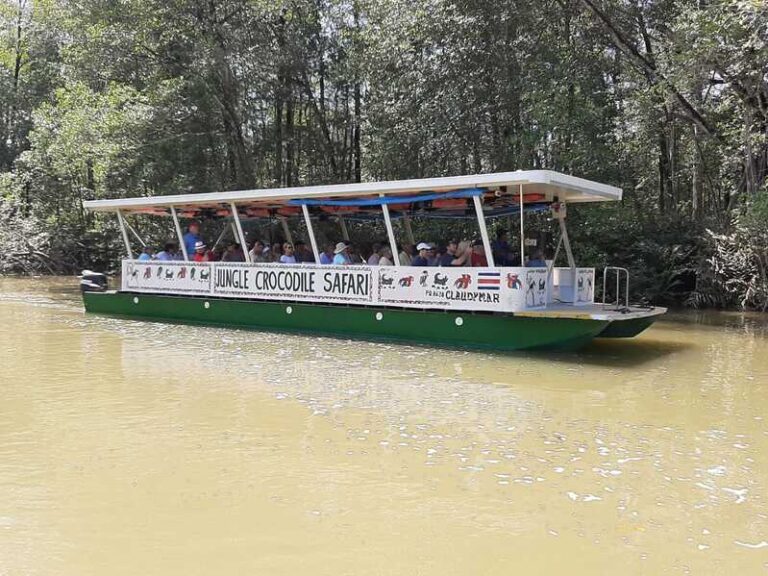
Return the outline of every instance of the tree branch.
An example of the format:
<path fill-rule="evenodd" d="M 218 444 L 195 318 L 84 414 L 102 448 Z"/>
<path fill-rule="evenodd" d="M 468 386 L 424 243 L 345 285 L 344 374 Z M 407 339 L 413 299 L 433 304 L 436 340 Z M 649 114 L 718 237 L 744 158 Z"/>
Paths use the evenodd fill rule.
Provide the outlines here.
<path fill-rule="evenodd" d="M 607 15 L 597 6 L 593 0 L 581 0 L 582 4 L 603 23 L 617 48 L 630 58 L 628 59 L 647 76 L 651 82 L 662 85 L 675 99 L 682 108 L 686 116 L 707 134 L 721 140 L 721 136 L 714 127 L 710 125 L 700 112 L 686 99 L 673 83 L 656 67 L 655 63 L 641 54 L 624 35 Z"/>

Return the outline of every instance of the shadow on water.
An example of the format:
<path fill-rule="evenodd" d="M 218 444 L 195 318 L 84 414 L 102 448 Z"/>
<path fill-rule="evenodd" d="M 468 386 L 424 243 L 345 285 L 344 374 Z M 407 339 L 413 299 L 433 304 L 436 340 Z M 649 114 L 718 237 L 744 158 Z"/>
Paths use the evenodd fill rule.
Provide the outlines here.
<path fill-rule="evenodd" d="M 597 339 L 580 349 L 573 351 L 502 351 L 484 352 L 499 360 L 521 360 L 528 359 L 545 362 L 608 368 L 630 368 L 656 362 L 668 356 L 695 348 L 694 344 L 684 342 L 646 339 L 629 338 L 625 339 Z"/>

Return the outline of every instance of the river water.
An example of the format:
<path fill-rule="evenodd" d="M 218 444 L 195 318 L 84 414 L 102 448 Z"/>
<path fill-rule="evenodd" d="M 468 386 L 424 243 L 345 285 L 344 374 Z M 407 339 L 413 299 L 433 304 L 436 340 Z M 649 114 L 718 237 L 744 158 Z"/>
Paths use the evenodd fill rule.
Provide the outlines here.
<path fill-rule="evenodd" d="M 133 321 L 85 315 L 73 279 L 0 279 L 0 382 L 2 389 L 0 428 L 0 575 L 223 575 L 227 574 L 402 575 L 561 574 L 767 574 L 768 565 L 768 320 L 758 315 L 718 313 L 672 315 L 635 340 L 601 343 L 572 354 L 499 354 Z"/>

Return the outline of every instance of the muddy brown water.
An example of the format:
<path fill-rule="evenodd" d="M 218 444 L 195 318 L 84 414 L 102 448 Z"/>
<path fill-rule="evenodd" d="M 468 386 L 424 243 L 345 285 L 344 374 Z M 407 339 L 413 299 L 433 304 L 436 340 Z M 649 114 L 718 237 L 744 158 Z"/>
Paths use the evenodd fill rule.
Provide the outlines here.
<path fill-rule="evenodd" d="M 598 343 L 571 354 L 500 354 L 114 319 L 83 314 L 74 279 L 1 279 L 0 288 L 0 380 L 2 395 L 0 426 L 0 575 L 138 575 L 311 574 L 315 575 L 642 574 L 767 574 L 768 562 L 768 321 L 765 316 L 733 313 L 672 314 L 635 340 Z"/>

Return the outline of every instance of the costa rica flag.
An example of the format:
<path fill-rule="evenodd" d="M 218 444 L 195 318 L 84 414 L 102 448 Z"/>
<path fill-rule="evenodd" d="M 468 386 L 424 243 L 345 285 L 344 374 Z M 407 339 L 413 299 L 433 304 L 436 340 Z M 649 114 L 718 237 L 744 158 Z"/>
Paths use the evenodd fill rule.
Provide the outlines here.
<path fill-rule="evenodd" d="M 500 290 L 501 278 L 501 272 L 478 272 L 478 290 Z"/>

